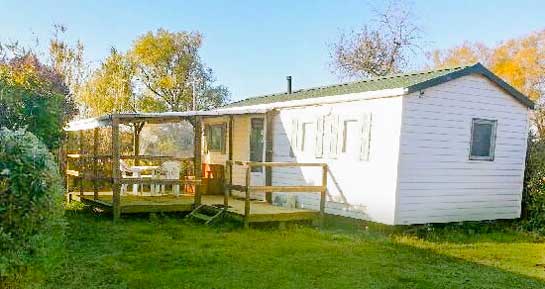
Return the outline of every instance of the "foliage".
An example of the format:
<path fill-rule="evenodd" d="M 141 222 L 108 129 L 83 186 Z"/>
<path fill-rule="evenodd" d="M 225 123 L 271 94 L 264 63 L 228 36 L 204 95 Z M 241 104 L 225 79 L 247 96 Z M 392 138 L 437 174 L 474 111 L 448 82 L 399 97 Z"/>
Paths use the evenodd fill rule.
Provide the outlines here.
<path fill-rule="evenodd" d="M 70 92 L 71 96 L 75 97 L 79 95 L 79 91 L 83 82 L 87 75 L 88 65 L 84 60 L 84 46 L 81 41 L 77 41 L 75 45 L 71 45 L 62 38 L 63 34 L 68 30 L 65 26 L 57 24 L 53 26 L 55 31 L 49 42 L 49 54 L 51 67 L 61 76 L 64 78 L 64 81 Z"/>
<path fill-rule="evenodd" d="M 512 231 L 489 232 L 476 235 L 460 234 L 455 243 L 447 239 L 421 237 L 403 233 L 388 235 L 370 230 L 346 231 L 321 231 L 306 227 L 296 226 L 286 230 L 266 229 L 240 230 L 231 228 L 196 225 L 175 217 L 128 218 L 113 227 L 109 217 L 72 212 L 69 219 L 72 224 L 67 237 L 68 259 L 64 270 L 51 275 L 47 288 L 338 288 L 542 288 L 545 283 L 543 269 L 535 265 L 543 262 L 541 253 L 545 246 L 528 235 Z"/>
<path fill-rule="evenodd" d="M 138 38 L 127 53 L 120 52 L 113 48 L 109 56 L 104 60 L 99 68 L 94 71 L 83 85 L 79 94 L 79 98 L 88 110 L 87 116 L 96 116 L 110 113 L 139 112 L 184 111 L 193 109 L 193 100 L 195 96 L 195 109 L 208 109 L 217 107 L 226 103 L 229 98 L 229 92 L 224 86 L 216 85 L 212 70 L 204 65 L 199 56 L 198 51 L 203 40 L 199 33 L 175 32 L 159 29 L 155 33 L 149 32 Z"/>
<path fill-rule="evenodd" d="M 434 67 L 445 67 L 457 65 L 462 65 L 477 62 L 482 62 L 495 73 L 534 100 L 537 100 L 543 93 L 545 82 L 545 29 L 525 36 L 520 38 L 512 39 L 502 42 L 494 47 L 488 47 L 480 42 L 474 43 L 465 42 L 461 45 L 445 50 L 436 50 L 431 53 L 432 62 Z"/>
<path fill-rule="evenodd" d="M 91 111 L 92 115 L 96 116 L 110 113 L 133 112 L 137 112 L 139 107 L 138 101 L 135 96 L 133 84 L 132 80 L 135 74 L 135 69 L 131 62 L 122 54 L 113 48 L 110 54 L 101 65 L 91 76 L 81 90 L 79 99 L 85 103 L 87 108 Z"/>
<path fill-rule="evenodd" d="M 160 28 L 155 33 L 151 32 L 146 33 L 135 41 L 132 48 L 128 53 L 138 69 L 138 79 L 152 96 L 170 111 L 183 111 L 193 109 L 193 97 L 196 97 L 195 109 L 206 109 L 216 107 L 226 103 L 229 95 L 227 89 L 222 86 L 214 86 L 214 79 L 212 70 L 204 65 L 201 60 L 198 51 L 202 44 L 202 35 L 195 32 L 171 32 Z"/>
<path fill-rule="evenodd" d="M 530 137 L 527 158 L 525 177 L 525 185 L 523 195 L 523 225 L 526 229 L 536 231 L 545 234 L 545 140 Z"/>
<path fill-rule="evenodd" d="M 18 278 L 18 274 L 25 271 L 28 266 L 38 264 L 42 267 L 55 265 L 54 259 L 59 253 L 62 240 L 64 227 L 62 201 L 62 181 L 57 166 L 47 148 L 32 134 L 23 130 L 12 131 L 4 128 L 0 130 L 0 282 L 6 282 Z"/>
<path fill-rule="evenodd" d="M 419 28 L 414 24 L 414 20 L 410 9 L 400 1 L 389 1 L 384 11 L 375 10 L 374 16 L 379 20 L 372 25 L 366 25 L 358 31 L 352 31 L 349 33 L 342 33 L 338 41 L 334 43 L 331 51 L 332 65 L 335 71 L 342 76 L 351 77 L 372 77 L 383 76 L 399 72 L 407 66 L 411 55 L 418 47 L 418 41 L 420 38 Z"/>
<path fill-rule="evenodd" d="M 25 128 L 40 138 L 50 149 L 59 147 L 63 134 L 62 127 L 76 112 L 75 104 L 68 92 L 68 88 L 64 84 L 63 78 L 50 67 L 41 63 L 33 52 L 20 51 L 11 56 L 3 54 L 0 63 L 0 127 L 6 127 L 14 129 Z"/>

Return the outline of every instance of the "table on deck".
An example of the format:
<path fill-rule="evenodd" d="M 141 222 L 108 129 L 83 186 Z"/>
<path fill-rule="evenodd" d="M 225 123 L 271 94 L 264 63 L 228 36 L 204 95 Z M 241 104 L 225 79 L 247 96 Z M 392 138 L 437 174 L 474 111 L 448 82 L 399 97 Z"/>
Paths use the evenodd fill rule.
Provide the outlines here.
<path fill-rule="evenodd" d="M 142 178 L 142 172 L 149 171 L 153 171 L 152 175 L 150 175 L 150 178 L 154 176 L 156 172 L 155 171 L 161 167 L 159 166 L 132 166 L 128 169 L 133 173 L 133 178 Z M 133 184 L 133 194 L 137 195 L 138 193 L 138 188 L 139 184 Z M 142 187 L 142 193 L 143 191 L 143 185 Z"/>

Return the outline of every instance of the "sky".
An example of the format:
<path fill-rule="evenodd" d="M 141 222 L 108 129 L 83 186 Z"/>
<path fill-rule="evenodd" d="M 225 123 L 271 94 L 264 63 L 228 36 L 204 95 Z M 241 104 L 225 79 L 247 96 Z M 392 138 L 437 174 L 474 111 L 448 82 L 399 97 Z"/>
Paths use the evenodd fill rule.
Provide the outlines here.
<path fill-rule="evenodd" d="M 124 52 L 138 36 L 161 27 L 173 31 L 199 31 L 205 36 L 200 56 L 208 66 L 214 70 L 218 83 L 227 86 L 232 94 L 232 101 L 252 96 L 284 91 L 287 74 L 293 76 L 293 88 L 297 89 L 338 83 L 342 80 L 330 70 L 330 47 L 338 38 L 340 33 L 361 27 L 373 19 L 368 1 L 347 0 L 343 1 L 302 0 L 296 1 L 143 1 L 63 1 L 16 1 L 0 0 L 0 41 L 17 41 L 30 46 L 37 37 L 43 48 L 53 31 L 53 24 L 62 24 L 68 28 L 66 38 L 70 41 L 81 40 L 85 46 L 85 58 L 96 66 L 109 52 L 112 46 Z M 480 41 L 490 46 L 510 38 L 523 36 L 533 31 L 545 29 L 545 1 L 507 0 L 486 1 L 468 0 L 437 1 L 412 0 L 416 22 L 422 29 L 423 51 L 446 48 L 468 41 Z M 415 56 L 413 61 L 415 68 L 426 63 L 425 57 Z M 380 8 L 383 2 L 375 1 L 370 4 Z"/>

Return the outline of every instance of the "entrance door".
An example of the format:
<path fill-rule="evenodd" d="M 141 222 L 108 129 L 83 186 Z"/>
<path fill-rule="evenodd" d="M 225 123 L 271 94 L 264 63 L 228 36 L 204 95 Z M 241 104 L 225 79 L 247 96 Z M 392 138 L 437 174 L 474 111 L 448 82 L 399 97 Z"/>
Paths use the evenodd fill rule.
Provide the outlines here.
<path fill-rule="evenodd" d="M 264 118 L 251 118 L 250 137 L 250 152 L 249 161 L 262 162 L 264 161 L 264 146 L 265 142 L 264 141 L 265 133 Z M 263 167 L 252 167 L 251 174 L 251 185 L 265 185 L 264 169 Z"/>

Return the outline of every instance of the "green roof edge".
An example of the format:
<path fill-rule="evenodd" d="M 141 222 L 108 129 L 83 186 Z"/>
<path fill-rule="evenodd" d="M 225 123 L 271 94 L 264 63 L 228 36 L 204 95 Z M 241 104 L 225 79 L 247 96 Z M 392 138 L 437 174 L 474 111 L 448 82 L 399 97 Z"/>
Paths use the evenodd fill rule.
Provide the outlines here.
<path fill-rule="evenodd" d="M 478 74 L 482 75 L 497 85 L 502 89 L 512 96 L 518 101 L 529 108 L 534 109 L 535 104 L 526 96 L 497 76 L 480 63 L 476 63 L 472 65 L 449 67 L 439 69 L 420 72 L 406 73 L 385 76 L 376 79 L 362 80 L 365 81 L 378 81 L 382 79 L 388 80 L 398 76 L 406 76 L 422 74 L 434 72 L 449 71 L 444 74 L 419 82 L 406 86 L 400 86 L 396 88 L 404 88 L 407 94 L 419 91 L 428 88 L 465 76 L 472 74 Z M 227 104 L 224 107 L 250 106 L 259 104 L 261 103 L 249 104 L 244 104 L 244 102 L 258 99 L 262 99 L 266 100 L 268 97 L 283 96 L 289 96 L 284 93 L 272 93 L 274 94 L 263 95 L 244 99 Z M 355 84 L 362 82 L 361 80 L 352 82 L 302 89 L 293 92 L 293 94 L 304 93 L 313 90 L 319 91 L 321 89 L 325 89 Z M 288 100 L 281 100 L 280 102 L 290 101 Z M 311 98 L 309 96 L 301 99 Z"/>
<path fill-rule="evenodd" d="M 411 93 L 415 92 L 434 86 L 468 75 L 475 73 L 482 75 L 489 79 L 491 81 L 497 84 L 501 88 L 511 95 L 520 102 L 529 108 L 534 110 L 535 103 L 526 96 L 513 87 L 497 76 L 485 67 L 480 63 L 476 63 L 476 64 L 460 69 L 444 75 L 421 82 L 407 87 L 407 93 Z"/>

